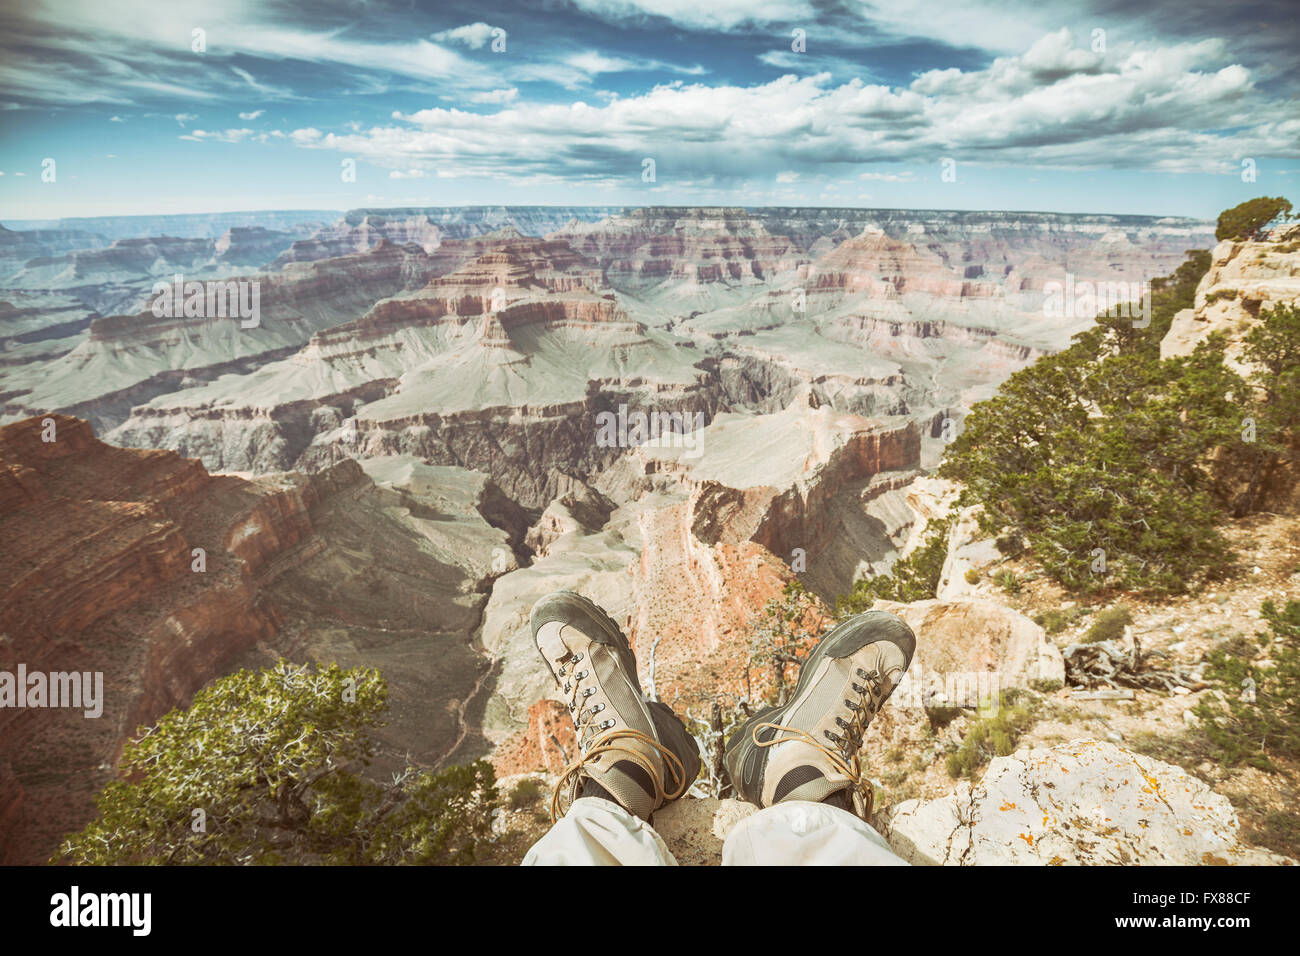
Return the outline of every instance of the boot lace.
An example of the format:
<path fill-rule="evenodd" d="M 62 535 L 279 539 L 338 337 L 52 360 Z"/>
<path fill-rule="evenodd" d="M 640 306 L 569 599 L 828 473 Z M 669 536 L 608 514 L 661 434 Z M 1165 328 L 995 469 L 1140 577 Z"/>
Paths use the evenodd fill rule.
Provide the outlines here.
<path fill-rule="evenodd" d="M 597 703 L 590 707 L 583 706 L 583 701 L 597 693 L 597 687 L 583 687 L 582 682 L 591 675 L 589 670 L 576 670 L 586 655 L 579 653 L 558 668 L 558 677 L 564 680 L 562 691 L 569 696 L 568 709 L 574 720 L 580 755 L 565 768 L 554 788 L 551 804 L 552 823 L 566 812 L 575 797 L 582 771 L 587 763 L 598 761 L 605 754 L 617 752 L 641 766 L 648 774 L 655 788 L 654 803 L 656 807 L 681 796 L 686 786 L 684 767 L 680 759 L 651 736 L 631 728 L 617 729 L 618 720 L 613 716 L 597 720 L 596 716 L 605 711 L 605 703 Z M 661 774 L 641 752 L 616 743 L 621 740 L 634 741 L 648 745 L 659 752 L 678 783 L 674 791 L 666 792 Z"/>
<path fill-rule="evenodd" d="M 811 746 L 826 756 L 834 768 L 850 779 L 854 787 L 863 794 L 866 806 L 865 817 L 870 815 L 873 798 L 873 787 L 862 775 L 859 753 L 864 734 L 869 722 L 882 704 L 886 694 L 883 678 L 878 670 L 867 671 L 856 667 L 854 675 L 864 683 L 852 682 L 851 687 L 857 697 L 844 699 L 844 707 L 851 716 L 847 721 L 842 714 L 836 717 L 836 723 L 844 732 L 838 734 L 829 730 L 823 731 L 824 735 L 834 746 L 830 746 L 802 729 L 771 722 L 761 722 L 751 730 L 751 739 L 756 746 L 765 748 L 792 741 L 798 741 Z M 766 741 L 758 739 L 758 731 L 768 727 L 786 736 L 774 734 L 772 739 Z"/>

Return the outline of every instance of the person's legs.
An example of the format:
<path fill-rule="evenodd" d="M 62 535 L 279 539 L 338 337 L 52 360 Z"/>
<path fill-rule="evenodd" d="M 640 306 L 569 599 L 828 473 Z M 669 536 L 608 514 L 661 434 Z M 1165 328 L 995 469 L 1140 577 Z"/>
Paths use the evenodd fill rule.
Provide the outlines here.
<path fill-rule="evenodd" d="M 674 858 L 649 824 L 654 811 L 681 795 L 698 773 L 701 761 L 697 746 L 681 722 L 664 703 L 647 701 L 638 682 L 634 653 L 618 626 L 597 605 L 575 593 L 560 591 L 541 599 L 532 611 L 531 624 L 536 644 L 552 673 L 574 720 L 580 756 L 561 776 L 552 801 L 553 829 L 528 852 L 524 864 L 675 864 Z"/>
<path fill-rule="evenodd" d="M 901 681 L 915 650 L 915 635 L 901 618 L 882 612 L 865 612 L 837 625 L 819 643 L 802 667 L 800 678 L 787 705 L 765 709 L 747 721 L 728 743 L 724 761 L 738 796 L 764 809 L 734 827 L 724 846 L 724 865 L 817 864 L 905 865 L 866 821 L 871 811 L 862 795 L 858 753 L 866 727 Z"/>

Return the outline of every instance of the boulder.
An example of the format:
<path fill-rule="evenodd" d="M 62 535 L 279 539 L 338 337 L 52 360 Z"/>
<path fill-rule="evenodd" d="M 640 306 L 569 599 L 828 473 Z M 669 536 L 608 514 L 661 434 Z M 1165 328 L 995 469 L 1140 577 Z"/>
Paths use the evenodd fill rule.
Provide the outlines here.
<path fill-rule="evenodd" d="M 877 820 L 895 852 L 916 865 L 1295 865 L 1294 860 L 1239 842 L 1237 816 L 1228 800 L 1179 768 L 1107 742 L 1081 739 L 1053 747 L 1026 749 L 992 761 L 980 785 L 961 783 L 955 793 L 931 801 L 909 800 L 888 809 Z"/>
<path fill-rule="evenodd" d="M 917 635 L 916 658 L 891 702 L 898 706 L 919 706 L 926 694 L 943 694 L 938 700 L 953 704 L 976 703 L 967 699 L 977 692 L 979 701 L 996 703 L 998 688 L 1029 687 L 1036 680 L 1064 682 L 1064 664 L 1060 650 L 1048 639 L 1043 629 L 1021 613 L 990 600 L 967 598 L 949 601 L 934 599 L 906 604 L 881 600 L 875 602 L 872 609 L 888 611 L 903 618 Z"/>

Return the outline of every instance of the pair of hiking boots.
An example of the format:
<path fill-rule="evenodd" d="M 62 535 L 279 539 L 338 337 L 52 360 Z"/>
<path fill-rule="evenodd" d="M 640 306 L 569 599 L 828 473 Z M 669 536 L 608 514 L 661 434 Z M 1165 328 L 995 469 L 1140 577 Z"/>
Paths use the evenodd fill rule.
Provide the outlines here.
<path fill-rule="evenodd" d="M 799 679 L 786 705 L 764 709 L 747 720 L 727 743 L 724 762 L 737 796 L 762 807 L 793 800 L 831 803 L 865 818 L 871 811 L 862 793 L 858 753 L 867 726 L 902 679 L 915 651 L 915 636 L 903 620 L 884 612 L 865 612 L 841 622 L 821 639 L 802 667 Z M 680 796 L 700 772 L 701 758 L 696 743 L 678 717 L 664 704 L 646 699 L 638 680 L 634 653 L 618 625 L 595 604 L 574 592 L 558 591 L 538 601 L 530 622 L 537 646 L 555 678 L 574 721 L 580 754 L 558 782 L 551 809 L 557 819 L 578 796 L 609 798 L 645 821 L 666 803 Z"/>

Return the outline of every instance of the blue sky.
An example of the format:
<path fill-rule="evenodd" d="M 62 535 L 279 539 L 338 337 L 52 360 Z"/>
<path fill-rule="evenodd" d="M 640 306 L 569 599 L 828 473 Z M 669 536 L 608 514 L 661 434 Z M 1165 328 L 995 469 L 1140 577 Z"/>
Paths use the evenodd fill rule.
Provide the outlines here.
<path fill-rule="evenodd" d="M 1291 2 L 1154 1 L 1132 9 L 1108 0 L 966 2 L 769 0 L 545 0 L 528 3 L 436 3 L 334 0 L 319 3 L 52 0 L 0 12 L 0 219 L 272 209 L 478 204 L 724 204 L 1016 209 L 1208 216 L 1255 194 L 1300 196 L 1300 117 L 1297 15 Z M 46 159 L 55 160 L 53 182 L 41 178 Z M 1242 181 L 1243 160 L 1256 180 Z"/>

